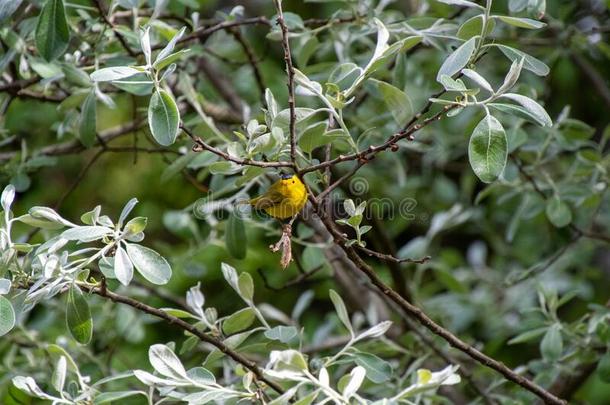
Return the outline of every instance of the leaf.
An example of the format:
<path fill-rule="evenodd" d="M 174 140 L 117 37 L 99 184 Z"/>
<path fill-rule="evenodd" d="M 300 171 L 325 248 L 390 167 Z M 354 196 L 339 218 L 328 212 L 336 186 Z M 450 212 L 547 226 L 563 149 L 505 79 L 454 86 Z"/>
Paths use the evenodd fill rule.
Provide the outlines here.
<path fill-rule="evenodd" d="M 345 305 L 341 297 L 335 291 L 331 289 L 329 292 L 330 298 L 334 305 L 339 318 L 341 321 L 350 332 L 353 336 L 353 328 Z"/>
<path fill-rule="evenodd" d="M 250 302 L 253 300 L 254 289 L 253 280 L 250 274 L 246 272 L 240 274 L 238 281 L 238 287 L 239 291 L 238 291 L 240 295 L 245 301 Z"/>
<path fill-rule="evenodd" d="M 356 340 L 360 340 L 368 338 L 372 338 L 379 337 L 385 334 L 390 327 L 391 327 L 392 323 L 391 321 L 384 321 L 376 325 L 363 332 L 356 337 Z"/>
<path fill-rule="evenodd" d="M 145 279 L 154 284 L 161 285 L 166 284 L 170 279 L 172 275 L 172 271 L 170 266 L 166 259 L 162 257 L 159 253 L 149 248 L 136 244 L 126 243 L 126 251 L 133 264 L 138 271 Z"/>
<path fill-rule="evenodd" d="M 542 340 L 540 344 L 540 350 L 544 359 L 550 361 L 555 361 L 559 359 L 563 351 L 563 342 L 560 330 L 561 330 L 561 325 L 556 323 L 549 327 Z"/>
<path fill-rule="evenodd" d="M 539 76 L 546 76 L 550 71 L 549 67 L 546 64 L 532 56 L 521 51 L 505 45 L 498 44 L 494 44 L 490 46 L 496 46 L 506 57 L 512 61 L 524 59 L 523 69 L 524 68 L 528 70 Z"/>
<path fill-rule="evenodd" d="M 371 353 L 361 352 L 357 352 L 355 355 L 355 363 L 365 368 L 367 372 L 366 377 L 371 381 L 378 384 L 388 381 L 392 375 L 392 366 L 386 361 Z"/>
<path fill-rule="evenodd" d="M 247 238 L 243 221 L 238 212 L 234 211 L 229 214 L 230 215 L 226 224 L 225 239 L 227 249 L 232 256 L 237 259 L 243 259 L 246 257 L 247 249 Z"/>
<path fill-rule="evenodd" d="M 47 61 L 51 61 L 62 55 L 67 49 L 70 38 L 70 34 L 64 7 L 63 0 L 47 0 L 42 9 L 38 18 L 35 34 L 36 46 L 38 51 Z"/>
<path fill-rule="evenodd" d="M 3 296 L 0 296 L 0 336 L 4 336 L 14 327 L 15 323 L 15 313 L 13 308 L 9 300 Z"/>
<path fill-rule="evenodd" d="M 541 121 L 539 117 L 532 115 L 529 111 L 522 107 L 517 105 L 512 104 L 498 103 L 488 103 L 487 106 L 508 114 L 525 119 L 533 123 L 541 126 L 545 126 L 545 122 Z"/>
<path fill-rule="evenodd" d="M 478 73 L 476 71 L 468 69 L 463 69 L 462 72 L 464 75 L 472 80 L 488 92 L 493 93 L 493 89 L 487 80 Z"/>
<path fill-rule="evenodd" d="M 318 122 L 306 128 L 298 139 L 298 143 L 303 152 L 309 154 L 316 148 L 332 141 L 332 138 L 324 136 L 325 132 L 327 129 L 327 122 Z"/>
<path fill-rule="evenodd" d="M 547 329 L 546 327 L 541 327 L 543 328 L 538 328 L 524 332 L 518 335 L 511 339 L 507 343 L 508 345 L 512 345 L 526 342 L 531 340 L 545 333 Z"/>
<path fill-rule="evenodd" d="M 77 226 L 62 232 L 61 237 L 68 240 L 84 242 L 89 242 L 101 239 L 105 236 L 112 233 L 112 229 L 108 227 L 102 226 Z"/>
<path fill-rule="evenodd" d="M 161 344 L 154 344 L 149 349 L 149 360 L 154 369 L 160 374 L 171 379 L 182 380 L 187 378 L 187 373 L 178 357 L 175 354 L 168 346 Z"/>
<path fill-rule="evenodd" d="M 141 71 L 134 68 L 129 67 L 125 66 L 117 66 L 115 67 L 111 67 L 103 68 L 93 72 L 90 76 L 91 80 L 95 82 L 99 82 L 112 81 L 123 79 L 141 73 Z"/>
<path fill-rule="evenodd" d="M 464 7 L 478 8 L 484 10 L 484 7 L 471 1 L 463 0 L 437 0 L 437 1 L 442 3 Z"/>
<path fill-rule="evenodd" d="M 350 377 L 348 382 L 342 392 L 343 396 L 349 399 L 351 397 L 355 394 L 362 384 L 366 375 L 366 369 L 361 366 L 356 366 L 350 373 Z"/>
<path fill-rule="evenodd" d="M 501 97 L 510 99 L 518 103 L 522 106 L 532 115 L 540 122 L 544 124 L 542 126 L 552 127 L 553 125 L 552 121 L 545 109 L 539 104 L 535 101 L 528 97 L 522 95 L 511 93 L 505 93 Z"/>
<path fill-rule="evenodd" d="M 79 127 L 79 138 L 81 142 L 85 147 L 90 148 L 95 144 L 97 131 L 96 126 L 96 98 L 95 93 L 93 90 L 86 98 L 81 111 Z"/>
<path fill-rule="evenodd" d="M 506 23 L 513 26 L 521 28 L 532 29 L 538 29 L 542 28 L 546 26 L 546 24 L 540 21 L 535 20 L 527 18 L 514 17 L 508 16 L 497 15 L 493 18 L 497 18 Z"/>
<path fill-rule="evenodd" d="M 227 335 L 231 335 L 235 333 L 240 332 L 247 328 L 251 325 L 255 318 L 255 314 L 252 308 L 245 308 L 241 310 L 234 313 L 225 320 L 222 325 L 223 332 Z"/>
<path fill-rule="evenodd" d="M 68 291 L 68 294 L 66 310 L 66 322 L 68 329 L 75 340 L 79 343 L 85 345 L 91 341 L 93 329 L 93 323 L 89 306 L 81 290 L 73 284 Z"/>
<path fill-rule="evenodd" d="M 4 188 L 0 198 L 2 208 L 5 212 L 10 210 L 10 208 L 14 200 L 16 191 L 15 192 L 15 188 L 11 183 Z"/>
<path fill-rule="evenodd" d="M 610 383 L 610 352 L 607 351 L 601 358 L 597 366 L 596 370 L 600 379 L 604 382 L 606 383 Z"/>
<path fill-rule="evenodd" d="M 570 209 L 568 205 L 564 202 L 557 196 L 553 196 L 550 200 L 547 201 L 546 208 L 546 215 L 549 220 L 555 227 L 560 228 L 564 227 L 570 224 L 572 220 L 572 214 Z"/>
<path fill-rule="evenodd" d="M 150 130 L 155 140 L 162 146 L 168 146 L 174 143 L 178 133 L 180 117 L 177 106 L 172 96 L 163 89 L 158 89 L 151 97 L 148 110 L 148 118 Z"/>
<path fill-rule="evenodd" d="M 280 325 L 268 330 L 264 331 L 264 336 L 272 340 L 277 340 L 283 343 L 289 343 L 298 333 L 297 329 L 293 326 L 286 326 Z"/>
<path fill-rule="evenodd" d="M 439 83 L 442 75 L 452 76 L 462 70 L 467 65 L 475 50 L 476 38 L 471 38 L 455 50 L 444 62 L 438 72 L 436 79 Z"/>
<path fill-rule="evenodd" d="M 459 28 L 457 33 L 457 37 L 463 40 L 467 40 L 474 37 L 480 36 L 483 28 L 483 23 L 484 21 L 483 14 L 479 14 L 472 17 L 464 22 Z M 488 21 L 486 35 L 490 35 L 495 27 L 495 22 L 492 18 Z"/>
<path fill-rule="evenodd" d="M 105 392 L 100 394 L 95 397 L 93 404 L 95 405 L 99 405 L 112 402 L 119 403 L 118 400 L 129 397 L 137 395 L 142 395 L 147 397 L 146 393 L 142 391 L 130 390 L 132 391 L 125 391 Z"/>
<path fill-rule="evenodd" d="M 497 179 L 502 173 L 506 165 L 508 149 L 507 140 L 505 132 L 499 121 L 491 115 L 486 115 L 475 128 L 470 139 L 469 146 L 469 160 L 474 172 L 481 181 L 488 183 Z"/>
<path fill-rule="evenodd" d="M 119 245 L 115 252 L 114 261 L 114 267 L 113 267 L 116 278 L 125 286 L 129 285 L 133 277 L 133 265 L 130 259 L 125 250 Z"/>
<path fill-rule="evenodd" d="M 160 61 L 167 57 L 172 53 L 174 49 L 176 44 L 185 33 L 186 27 L 182 27 L 182 29 L 173 36 L 173 37 L 168 43 L 157 55 L 154 64 L 154 66 L 156 69 Z"/>
<path fill-rule="evenodd" d="M 9 17 L 18 9 L 21 4 L 23 0 L 4 0 L 0 1 L 0 22 L 2 22 Z"/>
<path fill-rule="evenodd" d="M 65 356 L 60 356 L 53 374 L 52 377 L 52 385 L 58 392 L 62 392 L 64 388 L 65 384 L 67 369 L 67 360 Z"/>
<path fill-rule="evenodd" d="M 388 83 L 373 79 L 373 82 L 376 84 L 378 89 L 381 94 L 386 105 L 389 109 L 397 124 L 404 125 L 413 114 L 413 107 L 410 99 L 406 93 Z"/>

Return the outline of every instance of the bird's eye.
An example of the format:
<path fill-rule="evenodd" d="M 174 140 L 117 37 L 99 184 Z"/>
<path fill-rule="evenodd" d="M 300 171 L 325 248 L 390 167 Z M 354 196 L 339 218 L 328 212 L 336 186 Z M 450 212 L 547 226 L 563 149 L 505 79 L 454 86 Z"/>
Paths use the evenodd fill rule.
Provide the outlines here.
<path fill-rule="evenodd" d="M 293 179 L 292 183 L 295 184 L 295 181 Z"/>

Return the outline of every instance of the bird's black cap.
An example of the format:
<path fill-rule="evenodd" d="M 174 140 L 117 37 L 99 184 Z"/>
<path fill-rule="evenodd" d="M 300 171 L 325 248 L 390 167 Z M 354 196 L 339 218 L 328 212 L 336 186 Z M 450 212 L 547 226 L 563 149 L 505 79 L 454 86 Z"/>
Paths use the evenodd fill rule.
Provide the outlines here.
<path fill-rule="evenodd" d="M 291 179 L 293 175 L 289 173 L 284 173 L 282 174 L 281 175 L 281 179 L 286 180 Z"/>

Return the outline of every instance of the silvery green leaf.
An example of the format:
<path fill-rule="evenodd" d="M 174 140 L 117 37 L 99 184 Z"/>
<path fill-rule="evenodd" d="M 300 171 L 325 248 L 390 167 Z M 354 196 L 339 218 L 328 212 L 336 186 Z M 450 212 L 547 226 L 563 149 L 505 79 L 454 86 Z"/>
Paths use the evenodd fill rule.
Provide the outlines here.
<path fill-rule="evenodd" d="M 4 189 L 1 196 L 1 205 L 4 211 L 9 211 L 12 204 L 14 200 L 15 194 L 15 188 L 12 184 L 8 184 Z"/>
<path fill-rule="evenodd" d="M 20 390 L 32 396 L 39 398 L 50 400 L 57 400 L 58 398 L 53 397 L 45 393 L 40 389 L 35 381 L 32 377 L 28 376 L 17 376 L 12 379 L 13 385 Z"/>
<path fill-rule="evenodd" d="M 504 93 L 514 86 L 518 80 L 525 60 L 523 57 L 519 60 L 514 60 L 512 63 L 508 73 L 507 74 L 502 85 L 498 90 L 498 94 Z"/>
<path fill-rule="evenodd" d="M 101 206 L 99 205 L 92 210 L 81 215 L 81 221 L 87 225 L 95 225 L 99 217 L 101 210 Z"/>
<path fill-rule="evenodd" d="M 265 331 L 264 334 L 266 337 L 272 340 L 277 340 L 283 343 L 289 343 L 298 333 L 297 329 L 293 326 L 286 326 L 280 325 Z"/>
<path fill-rule="evenodd" d="M 2 0 L 4 1 L 0 1 L 0 22 L 2 22 L 9 17 L 18 9 L 21 4 L 23 0 Z"/>
<path fill-rule="evenodd" d="M 237 271 L 233 267 L 228 264 L 223 262 L 222 264 L 221 262 L 221 268 L 223 275 L 225 279 L 231 286 L 235 291 L 239 293 L 238 278 Z"/>
<path fill-rule="evenodd" d="M 169 76 L 173 74 L 177 67 L 178 66 L 174 63 L 171 63 L 168 68 L 164 71 L 160 79 L 161 82 L 165 81 Z"/>
<path fill-rule="evenodd" d="M 330 379 L 328 371 L 325 366 L 320 369 L 318 380 L 319 379 L 321 385 L 326 387 L 329 386 L 330 382 Z"/>
<path fill-rule="evenodd" d="M 492 17 L 499 19 L 504 22 L 510 25 L 521 28 L 532 29 L 539 29 L 544 27 L 547 25 L 543 22 L 527 18 L 519 17 L 515 17 L 499 15 L 496 15 Z"/>
<path fill-rule="evenodd" d="M 314 296 L 314 292 L 312 290 L 308 290 L 300 295 L 292 311 L 291 318 L 297 321 L 303 313 L 309 306 L 313 300 Z"/>
<path fill-rule="evenodd" d="M 123 208 L 118 221 L 118 228 L 122 228 L 122 226 L 125 220 L 138 202 L 137 198 L 131 198 Z"/>
<path fill-rule="evenodd" d="M 222 326 L 223 332 L 227 335 L 232 335 L 238 332 L 244 331 L 246 329 L 251 325 L 255 318 L 255 314 L 252 308 L 248 307 L 231 314 L 228 318 L 223 321 Z"/>
<path fill-rule="evenodd" d="M 335 291 L 331 289 L 329 292 L 330 297 L 335 307 L 335 309 L 339 318 L 344 325 L 350 332 L 353 336 L 353 328 L 348 314 L 347 309 L 341 297 Z"/>
<path fill-rule="evenodd" d="M 52 378 L 52 384 L 55 389 L 59 392 L 63 392 L 65 384 L 67 369 L 67 361 L 65 356 L 60 356 L 54 371 Z"/>
<path fill-rule="evenodd" d="M 127 286 L 131 281 L 133 277 L 133 265 L 130 259 L 125 250 L 119 245 L 116 250 L 114 258 L 114 275 L 123 285 Z"/>
<path fill-rule="evenodd" d="M 253 280 L 250 274 L 246 272 L 240 274 L 238 281 L 238 291 L 241 297 L 247 302 L 252 302 L 253 298 L 254 291 L 254 287 Z"/>
<path fill-rule="evenodd" d="M 344 208 L 346 212 L 349 216 L 353 216 L 356 215 L 356 210 L 354 202 L 350 199 L 346 199 L 343 204 Z"/>
<path fill-rule="evenodd" d="M 127 237 L 133 237 L 131 236 L 142 234 L 145 229 L 147 225 L 147 217 L 136 217 L 128 221 L 124 228 L 124 235 Z"/>
<path fill-rule="evenodd" d="M 28 212 L 32 217 L 40 219 L 44 219 L 52 222 L 66 226 L 76 226 L 76 225 L 64 219 L 56 212 L 52 208 L 36 206 L 31 208 Z"/>
<path fill-rule="evenodd" d="M 503 171 L 506 165 L 508 149 L 506 134 L 502 126 L 498 120 L 490 115 L 486 115 L 475 128 L 471 136 L 469 144 L 469 160 L 475 174 L 485 183 L 489 183 L 497 179 Z"/>
<path fill-rule="evenodd" d="M 11 287 L 12 285 L 11 281 L 5 278 L 0 278 L 0 295 L 4 295 L 10 292 Z"/>
<path fill-rule="evenodd" d="M 202 318 L 204 317 L 203 311 L 202 309 L 205 303 L 205 298 L 203 294 L 200 289 L 200 283 L 197 283 L 197 285 L 192 287 L 187 291 L 186 298 L 186 302 L 189 307 L 197 314 Z"/>
<path fill-rule="evenodd" d="M 568 225 L 572 222 L 572 213 L 567 203 L 562 200 L 557 196 L 554 196 L 548 200 L 546 206 L 546 215 L 549 220 L 555 227 L 560 228 L 564 227 Z"/>
<path fill-rule="evenodd" d="M 463 0 L 436 0 L 439 2 L 447 4 L 459 6 L 464 7 L 477 8 L 482 10 L 486 9 L 484 7 L 471 1 Z"/>
<path fill-rule="evenodd" d="M 553 125 L 552 121 L 545 109 L 539 104 L 535 101 L 528 97 L 522 95 L 511 93 L 507 93 L 500 96 L 502 97 L 510 99 L 518 103 L 522 106 L 538 120 L 543 123 L 543 126 L 552 127 Z"/>
<path fill-rule="evenodd" d="M 459 47 L 450 55 L 445 60 L 438 72 L 436 80 L 440 82 L 441 75 L 446 75 L 450 77 L 462 70 L 469 62 L 474 52 L 477 38 L 473 37 L 464 43 Z"/>
<path fill-rule="evenodd" d="M 151 66 L 151 56 L 152 50 L 151 52 L 150 35 L 150 25 L 143 30 L 141 30 L 140 35 L 140 40 L 141 48 L 144 54 L 147 66 Z"/>
<path fill-rule="evenodd" d="M 413 114 L 413 110 L 412 103 L 409 97 L 406 93 L 390 84 L 379 80 L 371 79 L 376 85 L 387 107 L 390 111 L 397 124 L 404 125 Z"/>
<path fill-rule="evenodd" d="M 468 90 L 462 80 L 458 79 L 454 79 L 451 77 L 446 75 L 442 75 L 439 81 L 447 91 L 455 91 L 460 92 Z M 443 100 L 449 103 L 453 103 L 453 101 L 449 100 Z M 435 98 L 430 100 L 434 102 Z"/>
<path fill-rule="evenodd" d="M 364 70 L 364 72 L 367 72 L 374 62 L 381 57 L 388 47 L 389 32 L 385 26 L 378 18 L 374 18 L 374 22 L 377 27 L 377 41 L 375 50 L 373 55 L 367 66 Z"/>
<path fill-rule="evenodd" d="M 96 396 L 93 405 L 100 405 L 108 403 L 113 403 L 118 404 L 121 399 L 137 395 L 142 395 L 148 398 L 148 394 L 143 391 L 131 390 L 129 391 L 123 391 L 103 392 Z"/>
<path fill-rule="evenodd" d="M 294 69 L 295 74 L 294 78 L 296 83 L 316 95 L 322 95 L 322 88 L 321 84 L 308 78 L 307 76 L 297 69 Z"/>
<path fill-rule="evenodd" d="M 463 69 L 462 72 L 465 76 L 469 78 L 479 85 L 482 88 L 491 93 L 495 93 L 494 92 L 492 87 L 487 80 L 478 73 L 476 71 L 469 69 Z"/>
<path fill-rule="evenodd" d="M 159 63 L 161 61 L 166 57 L 172 53 L 174 48 L 176 44 L 184 34 L 186 29 L 186 27 L 182 27 L 182 28 L 179 32 L 175 34 L 165 47 L 160 51 L 156 57 L 155 61 L 155 65 Z"/>
<path fill-rule="evenodd" d="M 133 373 L 136 378 L 146 385 L 153 386 L 158 386 L 165 387 L 163 386 L 171 387 L 188 386 L 193 384 L 185 379 L 176 380 L 174 379 L 167 379 L 158 377 L 152 374 L 142 370 L 134 370 Z"/>
<path fill-rule="evenodd" d="M 356 336 L 355 340 L 360 340 L 368 338 L 373 338 L 378 337 L 384 335 L 391 326 L 393 322 L 389 321 L 384 321 L 372 327 L 367 330 Z"/>
<path fill-rule="evenodd" d="M 549 361 L 557 361 L 561 356 L 563 352 L 563 341 L 561 333 L 561 324 L 555 323 L 549 327 L 542 340 L 540 344 L 540 350 L 543 358 Z"/>
<path fill-rule="evenodd" d="M 123 79 L 141 73 L 141 71 L 137 69 L 131 67 L 123 66 L 117 66 L 115 67 L 110 67 L 99 69 L 90 74 L 91 81 L 98 82 L 113 81 Z"/>
<path fill-rule="evenodd" d="M 543 62 L 532 56 L 514 48 L 505 45 L 499 44 L 493 44 L 489 46 L 494 46 L 498 48 L 506 57 L 512 61 L 519 60 L 523 58 L 524 60 L 523 68 L 529 70 L 535 74 L 539 76 L 546 76 L 550 71 L 549 67 Z"/>
<path fill-rule="evenodd" d="M 96 143 L 97 127 L 96 100 L 96 96 L 93 90 L 87 97 L 84 102 L 81 111 L 78 134 L 79 135 L 79 139 L 84 146 L 88 148 L 92 147 Z"/>
<path fill-rule="evenodd" d="M 206 369 L 202 367 L 195 367 L 188 370 L 187 374 L 190 379 L 198 384 L 210 385 L 216 382 L 216 379 L 213 373 Z"/>
<path fill-rule="evenodd" d="M 90 242 L 96 240 L 101 239 L 105 236 L 112 234 L 113 230 L 107 227 L 101 226 L 76 226 L 63 232 L 61 235 L 62 238 L 73 241 Z"/>
<path fill-rule="evenodd" d="M 172 273 L 171 267 L 165 258 L 155 251 L 149 248 L 136 244 L 126 243 L 126 251 L 133 264 L 140 274 L 151 283 L 159 285 L 165 284 L 170 280 Z"/>
<path fill-rule="evenodd" d="M 160 344 L 154 344 L 149 349 L 149 361 L 156 371 L 165 377 L 177 380 L 183 380 L 188 379 L 186 371 L 180 360 L 168 346 Z"/>
<path fill-rule="evenodd" d="M 362 384 L 366 375 L 366 371 L 364 367 L 360 366 L 356 366 L 350 373 L 350 378 L 342 393 L 344 397 L 349 399 L 355 394 Z"/>
<path fill-rule="evenodd" d="M 3 336 L 9 332 L 14 327 L 15 323 L 15 313 L 12 305 L 10 301 L 6 298 L 4 296 L 0 296 L 0 336 Z"/>

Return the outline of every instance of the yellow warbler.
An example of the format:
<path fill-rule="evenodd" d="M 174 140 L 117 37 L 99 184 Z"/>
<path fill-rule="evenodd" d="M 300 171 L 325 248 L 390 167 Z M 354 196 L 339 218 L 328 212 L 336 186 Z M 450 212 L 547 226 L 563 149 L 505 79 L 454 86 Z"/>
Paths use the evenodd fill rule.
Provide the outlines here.
<path fill-rule="evenodd" d="M 307 200 L 307 192 L 305 186 L 296 175 L 287 174 L 283 174 L 279 180 L 269 187 L 269 189 L 262 195 L 249 200 L 249 204 L 255 208 L 263 210 L 274 218 L 283 219 L 293 217 L 301 211 Z"/>

